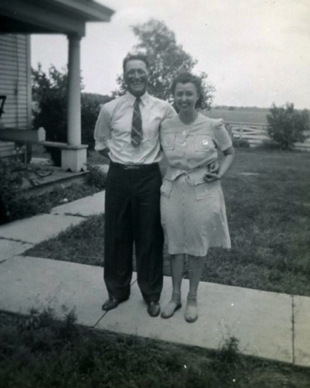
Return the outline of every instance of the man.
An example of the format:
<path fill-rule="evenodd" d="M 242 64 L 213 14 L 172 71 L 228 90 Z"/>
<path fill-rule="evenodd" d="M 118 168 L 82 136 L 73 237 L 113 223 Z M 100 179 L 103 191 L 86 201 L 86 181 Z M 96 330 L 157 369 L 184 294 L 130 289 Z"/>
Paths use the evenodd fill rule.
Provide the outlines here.
<path fill-rule="evenodd" d="M 171 104 L 151 96 L 146 91 L 147 87 L 149 67 L 148 61 L 144 55 L 130 55 L 123 60 L 124 79 L 127 86 L 126 94 L 104 105 L 100 112 L 96 123 L 94 136 L 96 143 L 95 149 L 104 155 L 108 154 L 111 159 L 106 185 L 105 220 L 105 252 L 104 279 L 110 298 L 103 304 L 102 309 L 106 311 L 113 309 L 129 298 L 132 273 L 133 245 L 135 249 L 137 274 L 137 281 L 143 297 L 148 306 L 147 310 L 150 316 L 155 317 L 159 315 L 160 309 L 159 301 L 163 282 L 163 234 L 160 222 L 159 204 L 160 198 L 161 175 L 158 164 L 161 157 L 159 138 L 159 126 L 164 119 L 169 118 L 176 114 Z"/>

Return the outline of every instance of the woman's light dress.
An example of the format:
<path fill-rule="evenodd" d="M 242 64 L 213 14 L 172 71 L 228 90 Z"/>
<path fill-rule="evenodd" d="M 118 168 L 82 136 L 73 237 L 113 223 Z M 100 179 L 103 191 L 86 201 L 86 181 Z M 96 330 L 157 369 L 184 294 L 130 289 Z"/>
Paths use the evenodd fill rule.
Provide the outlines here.
<path fill-rule="evenodd" d="M 231 139 L 225 128 L 222 120 L 211 119 L 199 114 L 196 120 L 190 125 L 184 124 L 177 115 L 162 122 L 160 136 L 164 153 L 168 161 L 169 166 L 161 188 L 161 218 L 169 254 L 189 254 L 195 256 L 206 256 L 209 247 L 219 247 L 230 248 L 231 244 L 226 215 L 225 203 L 220 181 L 209 183 L 205 182 L 204 176 L 208 170 L 208 165 L 218 158 L 218 149 L 225 150 L 232 146 Z"/>

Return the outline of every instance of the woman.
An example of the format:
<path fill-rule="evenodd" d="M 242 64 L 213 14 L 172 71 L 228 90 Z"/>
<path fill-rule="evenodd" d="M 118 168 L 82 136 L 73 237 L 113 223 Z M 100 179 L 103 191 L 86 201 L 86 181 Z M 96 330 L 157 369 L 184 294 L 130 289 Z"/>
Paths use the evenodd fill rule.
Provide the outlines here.
<path fill-rule="evenodd" d="M 234 155 L 231 139 L 226 130 L 222 120 L 216 120 L 208 118 L 198 113 L 195 108 L 200 103 L 202 90 L 200 78 L 187 73 L 180 73 L 173 82 L 172 90 L 178 115 L 164 121 L 161 127 L 161 143 L 169 165 L 161 187 L 161 217 L 169 252 L 171 256 L 172 292 L 172 298 L 161 314 L 162 318 L 170 318 L 181 305 L 181 284 L 183 273 L 185 255 L 188 255 L 189 277 L 189 290 L 185 315 L 186 322 L 194 322 L 198 319 L 197 296 L 197 291 L 207 253 L 209 247 L 231 248 L 230 239 L 226 216 L 225 204 L 220 181 L 232 164 Z M 218 150 L 223 151 L 223 159 L 219 165 L 218 159 Z"/>

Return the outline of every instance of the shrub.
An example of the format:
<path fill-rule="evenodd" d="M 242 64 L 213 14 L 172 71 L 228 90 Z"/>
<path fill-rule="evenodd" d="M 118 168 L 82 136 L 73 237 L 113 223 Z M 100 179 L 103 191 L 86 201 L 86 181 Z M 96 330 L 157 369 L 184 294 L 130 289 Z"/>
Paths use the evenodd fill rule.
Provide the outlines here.
<path fill-rule="evenodd" d="M 33 128 L 45 127 L 46 133 L 46 138 L 48 141 L 61 142 L 67 143 L 67 92 L 68 76 L 67 72 L 60 72 L 53 66 L 50 67 L 47 74 L 43 72 L 40 63 L 37 70 L 32 69 L 32 92 L 34 101 L 37 101 L 38 107 L 33 113 Z M 88 144 L 90 151 L 94 146 L 94 142 L 93 135 L 95 123 L 99 112 L 100 105 L 112 99 L 112 97 L 104 96 L 98 94 L 82 93 L 81 98 L 81 120 L 82 144 Z M 61 166 L 61 150 L 53 147 L 45 147 L 51 156 L 55 166 Z"/>
<path fill-rule="evenodd" d="M 67 143 L 67 73 L 62 73 L 53 66 L 49 67 L 48 75 L 42 71 L 41 65 L 39 65 L 37 70 L 32 69 L 32 92 L 34 101 L 38 101 L 38 109 L 33 112 L 33 128 L 45 127 L 47 141 L 62 142 Z M 55 166 L 61 166 L 61 150 L 57 148 L 45 147 L 50 154 Z"/>
<path fill-rule="evenodd" d="M 257 144 L 257 148 L 268 150 L 279 150 L 281 147 L 279 143 L 276 143 L 270 140 L 265 140 L 261 142 L 263 143 Z"/>
<path fill-rule="evenodd" d="M 306 138 L 303 132 L 310 129 L 309 122 L 309 115 L 306 110 L 300 111 L 295 110 L 294 104 L 287 103 L 285 107 L 277 107 L 274 103 L 271 109 L 269 114 L 267 114 L 268 128 L 268 133 L 272 140 L 280 145 L 282 149 L 287 149 L 293 147 L 295 142 L 303 142 Z"/>
<path fill-rule="evenodd" d="M 1 185 L 0 206 L 0 211 L 1 215 L 0 220 L 0 224 L 17 219 L 22 218 L 36 214 L 40 211 L 42 212 L 46 210 L 46 204 L 39 205 L 37 202 L 32 199 L 27 199 L 22 196 L 21 191 L 25 178 L 31 182 L 30 172 L 25 167 L 25 165 L 19 161 L 14 161 L 0 160 L 0 181 Z"/>
<path fill-rule="evenodd" d="M 238 147 L 249 148 L 250 146 L 250 145 L 249 141 L 245 139 L 234 138 L 232 139 L 233 145 L 234 147 Z"/>
<path fill-rule="evenodd" d="M 14 162 L 12 167 L 12 162 L 10 163 L 6 160 L 0 160 L 0 184 L 1 188 L 0 197 L 0 224 L 6 223 L 9 219 L 9 207 L 8 205 L 16 195 L 19 190 L 21 186 L 23 181 L 23 177 L 21 173 L 17 171 L 14 171 L 14 167 L 19 162 Z"/>
<path fill-rule="evenodd" d="M 35 197 L 25 197 L 22 188 L 24 181 L 27 180 L 33 185 L 37 184 L 36 180 L 38 172 L 34 167 L 26 165 L 18 161 L 14 161 L 0 160 L 0 183 L 1 187 L 0 198 L 0 224 L 12 221 L 17 219 L 21 219 L 41 213 L 46 213 L 53 207 L 65 202 L 70 202 L 75 200 L 95 193 L 104 188 L 105 182 L 105 176 L 103 172 L 99 176 L 99 172 L 91 175 L 92 177 L 89 181 L 89 185 L 75 184 L 67 188 L 61 185 L 56 185 L 52 191 Z M 32 178 L 35 173 L 36 179 Z"/>
<path fill-rule="evenodd" d="M 106 181 L 106 173 L 103 171 L 101 165 L 89 164 L 87 166 L 88 170 L 88 174 L 86 176 L 86 183 L 91 186 L 94 186 L 100 190 L 104 190 L 105 189 Z"/>
<path fill-rule="evenodd" d="M 95 142 L 94 139 L 94 129 L 95 125 L 101 105 L 111 100 L 113 97 L 98 95 L 99 94 L 82 93 L 81 100 L 81 116 L 82 138 L 82 144 L 88 144 L 88 151 L 93 150 Z"/>

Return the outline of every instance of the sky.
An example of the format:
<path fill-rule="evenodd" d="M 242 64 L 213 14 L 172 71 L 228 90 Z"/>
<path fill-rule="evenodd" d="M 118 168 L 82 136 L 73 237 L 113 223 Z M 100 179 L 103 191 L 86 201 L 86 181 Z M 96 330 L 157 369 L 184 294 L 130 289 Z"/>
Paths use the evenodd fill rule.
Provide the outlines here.
<path fill-rule="evenodd" d="M 193 73 L 204 72 L 208 74 L 208 80 L 215 88 L 213 105 L 246 106 L 269 107 L 274 103 L 279 106 L 291 101 L 298 109 L 310 108 L 310 0 L 130 0 L 95 0 L 115 11 L 110 23 L 87 23 L 86 35 L 81 41 L 81 70 L 85 92 L 104 94 L 109 94 L 117 88 L 116 79 L 122 72 L 122 60 L 138 41 L 129 26 L 148 22 L 152 18 L 164 21 L 168 28 L 175 33 L 177 42 L 188 53 L 198 61 Z M 66 37 L 61 35 L 32 35 L 32 66 L 36 68 L 40 61 L 45 72 L 51 64 L 60 70 L 66 68 L 68 53 L 68 42 Z"/>

